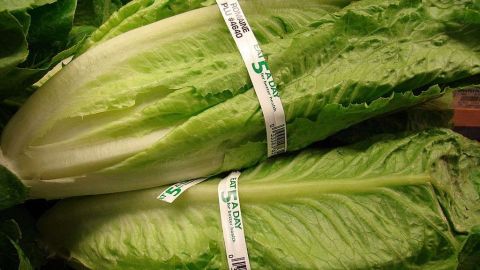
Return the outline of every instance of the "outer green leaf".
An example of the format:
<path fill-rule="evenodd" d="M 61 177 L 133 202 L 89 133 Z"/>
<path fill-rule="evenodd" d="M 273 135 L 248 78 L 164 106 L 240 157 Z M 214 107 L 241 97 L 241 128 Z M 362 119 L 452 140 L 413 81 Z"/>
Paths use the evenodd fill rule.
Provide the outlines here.
<path fill-rule="evenodd" d="M 477 269 L 480 264 L 480 228 L 478 226 L 472 229 L 472 233 L 469 235 L 462 248 L 462 250 L 459 256 L 459 261 L 460 263 L 458 269 L 463 270 L 473 270 Z"/>
<path fill-rule="evenodd" d="M 25 10 L 25 9 L 38 7 L 56 2 L 58 0 L 13 0 L 15 1 L 9 0 L 0 0 L 0 11 L 14 11 Z"/>
<path fill-rule="evenodd" d="M 33 268 L 28 258 L 18 243 L 18 242 L 22 237 L 20 229 L 18 225 L 14 220 L 10 219 L 11 220 L 0 221 L 0 269 L 9 269 L 28 270 L 32 270 Z"/>
<path fill-rule="evenodd" d="M 33 210 L 31 206 L 27 211 L 25 205 L 21 205 L 0 211 L 0 235 L 4 234 L 5 238 L 0 239 L 3 245 L 0 249 L 0 269 L 21 269 L 30 266 L 38 270 L 42 264 L 44 264 L 47 255 L 43 246 L 41 246 L 38 240 L 38 232 L 36 229 L 36 222 L 29 210 Z M 7 265 L 6 261 L 10 261 Z"/>
<path fill-rule="evenodd" d="M 266 143 L 263 117 L 244 65 L 217 9 L 213 6 L 196 10 L 130 31 L 98 46 L 79 57 L 50 80 L 25 105 L 6 128 L 2 138 L 5 154 L 18 169 L 18 173 L 32 189 L 32 196 L 55 197 L 122 191 L 155 186 L 251 166 L 266 158 Z M 270 66 L 281 94 L 286 114 L 289 151 L 297 150 L 368 118 L 409 107 L 440 96 L 445 88 L 480 73 L 480 28 L 464 18 L 476 7 L 469 2 L 442 2 L 446 8 L 439 12 L 437 2 L 391 0 L 357 2 L 338 11 L 338 6 L 325 5 L 323 1 L 295 3 L 282 1 L 245 2 L 245 10 L 254 31 L 269 59 Z"/>
<path fill-rule="evenodd" d="M 10 14 L 6 10 L 0 13 L 2 17 L 8 16 L 14 16 L 18 22 L 14 29 L 10 18 L 8 21 L 5 17 L 0 24 L 0 31 L 3 33 L 1 39 L 5 39 L 1 46 L 6 48 L 1 48 L 0 61 L 0 100 L 13 96 L 22 96 L 24 89 L 28 87 L 43 76 L 49 69 L 58 63 L 54 59 L 57 54 L 65 49 L 67 45 L 68 34 L 72 26 L 73 17 L 76 5 L 76 0 L 61 0 L 57 1 L 37 1 L 25 6 L 25 2 L 20 1 L 18 7 L 31 8 L 26 10 L 19 10 Z"/>
<path fill-rule="evenodd" d="M 29 32 L 28 40 L 33 46 L 44 45 L 49 45 L 57 42 L 61 42 L 67 38 L 72 26 L 72 19 L 74 15 L 76 6 L 76 0 L 62 0 L 53 5 L 49 5 L 37 8 L 29 12 L 32 18 L 32 26 Z M 56 18 L 53 21 L 52 18 Z"/>
<path fill-rule="evenodd" d="M 480 195 L 472 183 L 480 180 L 474 170 L 480 165 L 480 145 L 448 130 L 435 129 L 408 135 L 382 135 L 350 146 L 328 150 L 310 149 L 297 154 L 273 159 L 242 173 L 239 183 L 239 190 L 246 238 L 252 269 L 455 269 L 461 260 L 465 264 L 475 258 L 475 228 L 480 222 Z M 171 205 L 154 199 L 162 188 L 109 195 L 95 196 L 61 201 L 41 219 L 39 226 L 44 238 L 51 248 L 60 254 L 91 269 L 225 269 L 226 265 L 218 206 L 217 191 L 218 177 L 191 188 Z M 473 233 L 467 242 L 461 234 Z"/>
<path fill-rule="evenodd" d="M 7 236 L 13 241 L 17 241 L 21 239 L 22 237 L 21 231 L 16 221 L 12 219 L 8 219 L 6 220 L 2 220 L 0 223 L 0 234 L 2 234 L 2 236 Z"/>
<path fill-rule="evenodd" d="M 4 166 L 4 162 L 3 158 L 0 152 L 0 210 L 13 206 L 22 202 L 26 199 L 28 191 L 27 189 L 15 175 L 8 169 Z"/>
<path fill-rule="evenodd" d="M 19 260 L 19 263 L 18 270 L 32 270 L 34 269 L 31 264 L 29 259 L 28 258 L 24 253 L 20 246 L 15 242 L 11 240 L 12 245 L 14 246 L 17 252 Z"/>
<path fill-rule="evenodd" d="M 14 246 L 13 247 L 12 242 L 17 241 L 21 238 L 21 232 L 19 228 L 17 223 L 13 220 L 2 220 L 0 223 L 0 261 L 1 269 L 14 269 L 18 267 L 19 257 Z"/>
<path fill-rule="evenodd" d="M 24 31 L 22 22 L 18 20 L 15 16 L 8 12 L 2 11 L 0 14 L 0 42 L 1 46 L 0 55 L 0 76 L 3 77 L 6 72 L 17 65 L 22 62 L 27 58 L 28 54 L 28 47 Z"/>
<path fill-rule="evenodd" d="M 85 1 L 80 1 L 77 8 L 75 17 L 74 24 L 80 26 L 84 26 L 88 25 L 92 26 L 97 27 L 101 25 L 117 10 L 122 6 L 122 2 L 119 0 L 87 0 Z"/>

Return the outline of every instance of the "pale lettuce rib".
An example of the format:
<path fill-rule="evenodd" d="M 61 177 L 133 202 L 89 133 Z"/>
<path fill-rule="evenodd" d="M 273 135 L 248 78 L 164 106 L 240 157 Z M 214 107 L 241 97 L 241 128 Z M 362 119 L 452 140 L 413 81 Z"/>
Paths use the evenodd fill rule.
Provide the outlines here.
<path fill-rule="evenodd" d="M 480 190 L 475 186 L 479 183 L 480 145 L 446 129 L 434 129 L 418 133 L 378 136 L 350 146 L 331 149 L 308 149 L 294 155 L 275 158 L 243 172 L 238 183 L 246 238 L 252 269 L 456 269 L 460 263 L 458 258 L 467 235 L 480 223 Z M 39 228 L 50 249 L 90 269 L 225 269 L 226 265 L 218 207 L 217 188 L 219 178 L 214 178 L 190 188 L 171 205 L 154 199 L 164 188 L 62 200 L 40 220 Z"/>

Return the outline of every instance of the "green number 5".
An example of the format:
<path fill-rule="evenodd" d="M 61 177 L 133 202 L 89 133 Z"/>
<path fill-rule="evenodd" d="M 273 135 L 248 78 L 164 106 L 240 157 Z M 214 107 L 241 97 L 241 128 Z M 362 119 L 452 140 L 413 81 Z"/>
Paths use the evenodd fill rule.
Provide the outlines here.
<path fill-rule="evenodd" d="M 256 67 L 255 63 L 252 63 L 252 67 L 254 71 L 258 74 L 262 73 L 264 69 L 263 68 L 264 66 L 266 70 L 269 70 L 269 67 L 267 62 L 265 61 L 261 61 L 259 62 L 258 63 L 258 67 Z"/>
<path fill-rule="evenodd" d="M 181 188 L 173 186 L 172 186 L 168 188 L 165 192 L 171 195 L 176 196 L 181 192 Z"/>

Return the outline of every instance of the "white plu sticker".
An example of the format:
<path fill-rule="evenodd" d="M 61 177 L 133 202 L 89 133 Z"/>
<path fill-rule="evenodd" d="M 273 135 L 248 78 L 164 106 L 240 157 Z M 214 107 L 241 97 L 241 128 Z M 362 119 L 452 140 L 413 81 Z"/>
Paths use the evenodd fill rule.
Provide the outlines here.
<path fill-rule="evenodd" d="M 267 61 L 255 37 L 237 0 L 216 0 L 218 6 L 234 40 L 239 50 L 247 69 L 262 110 L 266 127 L 268 153 L 268 157 L 285 152 L 287 148 L 287 139 L 285 115 L 277 87 L 274 81 Z"/>
<path fill-rule="evenodd" d="M 238 191 L 238 179 L 240 175 L 240 172 L 232 172 L 225 178 L 220 181 L 218 187 L 218 195 L 222 228 L 228 264 L 230 270 L 247 270 L 251 269 L 250 266 L 247 248 L 244 233 L 244 226 L 241 213 L 239 196 Z"/>
<path fill-rule="evenodd" d="M 172 203 L 175 200 L 185 191 L 191 187 L 197 184 L 206 180 L 206 178 L 201 178 L 199 179 L 189 180 L 177 183 L 172 185 L 162 192 L 157 198 L 158 199 L 168 203 Z"/>

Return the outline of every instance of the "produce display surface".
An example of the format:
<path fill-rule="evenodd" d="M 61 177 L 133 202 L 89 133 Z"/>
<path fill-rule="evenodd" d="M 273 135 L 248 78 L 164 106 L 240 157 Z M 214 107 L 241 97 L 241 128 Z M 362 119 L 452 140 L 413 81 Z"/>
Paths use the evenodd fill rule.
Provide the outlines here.
<path fill-rule="evenodd" d="M 26 0 L 0 2 L 0 269 L 408 269 L 480 269 L 480 146 L 478 132 L 480 125 L 480 3 L 476 0 L 308 0 L 296 1 L 272 0 L 93 0 Z M 285 111 L 287 153 L 268 157 L 264 106 L 259 103 L 258 86 L 252 83 L 250 68 L 268 78 Z M 234 39 L 242 37 L 241 31 L 252 33 L 258 41 L 255 49 L 266 61 L 252 64 Z M 220 188 L 233 171 L 239 171 L 228 192 Z M 229 241 L 240 243 L 245 238 L 243 251 L 230 251 Z M 167 195 L 175 197 L 175 201 L 161 201 Z M 240 238 L 232 228 L 241 230 Z"/>

